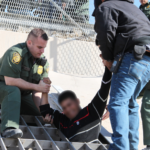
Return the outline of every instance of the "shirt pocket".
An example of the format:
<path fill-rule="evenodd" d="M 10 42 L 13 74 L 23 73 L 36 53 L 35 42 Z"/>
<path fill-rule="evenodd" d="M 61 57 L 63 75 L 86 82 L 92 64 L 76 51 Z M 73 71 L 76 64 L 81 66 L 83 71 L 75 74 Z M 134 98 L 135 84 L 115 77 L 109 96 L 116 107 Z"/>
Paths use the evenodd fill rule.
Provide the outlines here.
<path fill-rule="evenodd" d="M 20 76 L 23 80 L 28 81 L 29 73 L 28 71 L 21 71 L 21 75 Z"/>

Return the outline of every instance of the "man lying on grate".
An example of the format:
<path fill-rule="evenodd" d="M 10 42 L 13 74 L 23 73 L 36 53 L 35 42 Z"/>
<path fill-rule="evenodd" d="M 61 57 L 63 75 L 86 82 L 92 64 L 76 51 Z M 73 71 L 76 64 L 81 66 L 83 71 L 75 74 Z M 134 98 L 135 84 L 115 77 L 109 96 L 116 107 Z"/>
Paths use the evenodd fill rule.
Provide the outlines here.
<path fill-rule="evenodd" d="M 51 123 L 55 123 L 54 124 L 58 129 L 62 131 L 62 132 L 70 141 L 75 142 L 98 142 L 98 137 L 100 132 L 100 128 L 102 117 L 103 114 L 106 107 L 107 99 L 110 87 L 111 79 L 112 74 L 111 73 L 107 68 L 105 68 L 105 72 L 103 78 L 101 87 L 89 105 L 82 109 L 81 109 L 79 100 L 76 96 L 74 92 L 70 91 L 66 91 L 62 92 L 59 96 L 58 101 L 61 106 L 63 110 L 63 114 L 58 111 L 51 108 L 50 107 L 48 103 L 48 93 L 42 94 L 42 99 L 40 109 L 41 113 L 44 118 L 44 121 Z M 46 81 L 43 82 L 47 83 Z M 109 113 L 108 111 L 107 114 Z"/>

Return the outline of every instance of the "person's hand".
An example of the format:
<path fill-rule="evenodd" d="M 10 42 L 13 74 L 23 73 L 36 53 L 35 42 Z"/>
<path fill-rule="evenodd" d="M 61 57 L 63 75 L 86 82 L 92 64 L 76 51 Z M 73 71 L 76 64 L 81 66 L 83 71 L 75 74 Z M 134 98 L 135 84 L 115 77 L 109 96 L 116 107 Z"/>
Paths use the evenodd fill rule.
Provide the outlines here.
<path fill-rule="evenodd" d="M 106 105 L 106 110 L 107 110 L 105 114 L 103 115 L 102 120 L 105 120 L 109 118 L 109 114 L 110 114 L 107 108 L 107 107 Z"/>
<path fill-rule="evenodd" d="M 148 51 L 147 49 L 146 52 L 150 53 L 149 49 Z"/>
<path fill-rule="evenodd" d="M 43 116 L 43 121 L 47 123 L 53 124 L 53 119 L 51 115 L 47 114 L 44 119 L 44 117 Z"/>
<path fill-rule="evenodd" d="M 42 81 L 44 80 L 41 80 L 38 85 L 37 90 L 37 91 L 45 93 L 49 93 L 50 89 L 50 84 L 47 84 Z"/>
<path fill-rule="evenodd" d="M 52 83 L 50 79 L 49 78 L 48 76 L 47 78 L 43 78 L 43 82 L 47 84 L 51 84 Z"/>
<path fill-rule="evenodd" d="M 112 61 L 108 61 L 103 58 L 101 53 L 100 55 L 101 60 L 102 58 L 102 62 L 104 65 L 105 66 L 110 70 L 112 66 L 113 62 Z"/>

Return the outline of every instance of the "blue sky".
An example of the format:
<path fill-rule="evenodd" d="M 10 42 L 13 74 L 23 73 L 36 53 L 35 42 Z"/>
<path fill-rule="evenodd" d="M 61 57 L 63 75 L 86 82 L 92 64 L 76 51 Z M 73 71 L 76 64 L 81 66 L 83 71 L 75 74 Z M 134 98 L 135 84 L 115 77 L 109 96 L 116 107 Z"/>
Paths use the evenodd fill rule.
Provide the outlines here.
<path fill-rule="evenodd" d="M 90 15 L 90 19 L 89 23 L 92 24 L 94 24 L 94 18 L 92 17 L 92 13 L 94 9 L 94 0 L 89 0 L 90 2 L 89 6 L 90 12 L 89 10 Z M 138 8 L 140 5 L 140 4 L 139 0 L 133 0 L 135 1 L 134 3 Z"/>

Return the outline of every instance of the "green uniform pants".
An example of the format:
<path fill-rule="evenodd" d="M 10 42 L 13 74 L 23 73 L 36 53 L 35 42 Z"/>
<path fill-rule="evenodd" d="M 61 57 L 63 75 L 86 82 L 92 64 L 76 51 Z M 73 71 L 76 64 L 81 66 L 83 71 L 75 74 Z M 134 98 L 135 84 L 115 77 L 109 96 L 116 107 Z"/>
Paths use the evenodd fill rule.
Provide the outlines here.
<path fill-rule="evenodd" d="M 1 112 L 1 133 L 5 128 L 10 127 L 19 128 L 19 122 L 20 114 L 27 115 L 32 115 L 39 116 L 40 114 L 40 113 L 34 103 L 32 97 L 32 95 L 22 96 L 21 97 L 21 93 L 18 87 L 12 86 L 7 86 L 4 82 L 0 82 L 0 96 Z"/>
<path fill-rule="evenodd" d="M 141 110 L 141 114 L 143 126 L 143 133 L 144 141 L 144 145 L 150 145 L 150 81 L 143 90 L 141 94 L 141 97 L 143 94 L 142 105 Z"/>

